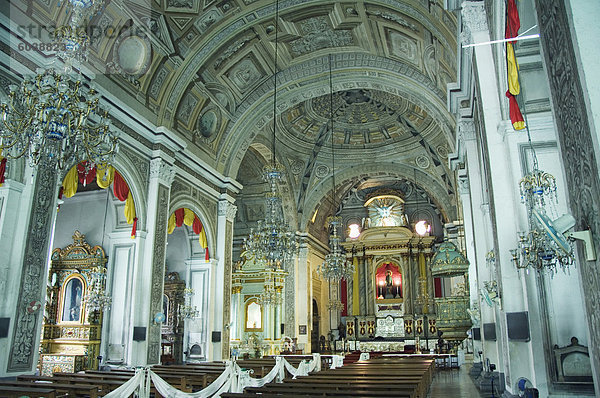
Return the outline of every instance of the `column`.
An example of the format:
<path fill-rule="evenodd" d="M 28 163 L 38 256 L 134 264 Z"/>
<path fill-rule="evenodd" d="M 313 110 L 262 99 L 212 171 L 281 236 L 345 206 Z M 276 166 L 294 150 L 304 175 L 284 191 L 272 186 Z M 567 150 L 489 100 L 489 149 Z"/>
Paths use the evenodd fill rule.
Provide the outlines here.
<path fill-rule="evenodd" d="M 309 316 L 312 305 L 312 292 L 309 288 L 308 255 L 308 244 L 305 237 L 300 238 L 300 248 L 295 273 L 295 288 L 294 309 L 290 312 L 294 314 L 295 322 L 293 328 L 293 335 L 289 337 L 298 337 L 297 343 L 303 347 L 306 353 L 309 346 L 310 329 L 308 327 L 311 323 Z M 307 325 L 307 333 L 303 335 L 298 334 L 298 325 Z M 325 308 L 320 308 L 322 318 L 325 312 Z M 288 312 L 286 312 L 286 322 L 287 320 Z M 300 294 L 300 292 L 305 292 L 305 294 Z"/>
<path fill-rule="evenodd" d="M 220 341 L 209 344 L 209 354 L 211 360 L 220 360 L 229 358 L 230 354 L 229 345 L 230 335 L 230 331 L 229 327 L 231 314 L 231 284 L 232 262 L 233 230 L 233 224 L 237 208 L 233 203 L 234 198 L 224 193 L 218 203 L 217 234 L 217 242 L 216 256 L 218 260 L 215 295 L 214 299 L 213 318 L 214 322 L 212 331 L 217 332 L 221 332 Z"/>
<path fill-rule="evenodd" d="M 161 324 L 154 323 L 154 315 L 162 310 L 162 296 L 163 298 L 168 215 L 170 196 L 170 188 L 174 178 L 174 171 L 166 155 L 158 150 L 158 156 L 150 160 L 150 172 L 148 190 L 148 202 L 146 223 L 147 233 L 145 239 L 140 238 L 140 250 L 143 259 L 136 265 L 133 298 L 134 307 L 132 315 L 134 327 L 141 327 L 146 329 L 146 341 L 131 341 L 130 350 L 131 365 L 136 366 L 159 363 L 161 347 Z"/>
<path fill-rule="evenodd" d="M 401 254 L 402 262 L 403 275 L 402 276 L 402 288 L 404 304 L 404 314 L 414 313 L 413 310 L 413 306 L 412 302 L 413 298 L 413 288 L 411 285 L 412 271 L 411 273 L 410 257 L 408 252 Z"/>
<path fill-rule="evenodd" d="M 3 195 L 3 202 L 2 231 L 2 247 L 5 251 L 0 262 L 0 268 L 9 268 L 7 287 L 0 295 L 6 294 L 6 301 L 2 308 L 3 316 L 10 318 L 9 336 L 0 347 L 5 355 L 1 355 L 1 363 L 0 376 L 32 371 L 37 364 L 39 343 L 43 309 L 31 310 L 31 303 L 38 302 L 43 303 L 47 278 L 47 270 L 52 233 L 56 212 L 59 174 L 52 165 L 41 162 L 30 184 L 23 186 L 10 180 L 2 190 L 7 193 Z M 6 224 L 11 220 L 15 221 L 13 225 Z M 31 171 L 28 167 L 24 175 Z M 12 238 L 5 237 L 12 234 Z M 9 210 L 15 211 L 12 215 Z"/>
<path fill-rule="evenodd" d="M 487 174 L 482 176 L 487 183 L 490 215 L 494 234 L 496 261 L 496 267 L 491 278 L 498 282 L 499 293 L 502 297 L 502 305 L 494 306 L 494 314 L 497 327 L 497 346 L 501 354 L 498 359 L 497 367 L 500 372 L 504 372 L 507 390 L 512 393 L 515 384 L 511 374 L 514 367 L 515 374 L 523 374 L 529 371 L 530 358 L 524 358 L 521 350 L 513 344 L 509 350 L 506 320 L 506 312 L 521 311 L 525 309 L 522 284 L 516 268 L 512 263 L 510 252 L 516 245 L 518 228 L 516 186 L 518 179 L 512 175 L 509 150 L 502 126 L 502 105 L 499 99 L 504 92 L 497 76 L 505 73 L 497 71 L 491 46 L 474 46 L 474 59 L 478 76 L 480 98 L 484 129 L 482 136 L 481 148 L 484 155 L 483 160 L 488 165 Z M 476 43 L 490 41 L 490 33 L 488 29 L 484 3 L 480 2 L 463 2 L 462 14 L 464 23 L 470 32 L 472 42 Z M 511 362 L 511 355 L 515 360 Z"/>
<path fill-rule="evenodd" d="M 274 336 L 275 340 L 277 340 L 281 338 L 281 316 L 282 304 L 281 302 L 276 304 L 275 309 L 274 320 L 275 318 L 275 325 Z"/>
<path fill-rule="evenodd" d="M 241 313 L 241 295 L 242 285 L 238 286 L 233 286 L 232 291 L 231 319 L 231 323 L 230 330 L 231 328 L 231 333 L 230 340 L 238 340 L 241 338 L 240 327 L 240 323 L 243 322 L 243 317 Z"/>

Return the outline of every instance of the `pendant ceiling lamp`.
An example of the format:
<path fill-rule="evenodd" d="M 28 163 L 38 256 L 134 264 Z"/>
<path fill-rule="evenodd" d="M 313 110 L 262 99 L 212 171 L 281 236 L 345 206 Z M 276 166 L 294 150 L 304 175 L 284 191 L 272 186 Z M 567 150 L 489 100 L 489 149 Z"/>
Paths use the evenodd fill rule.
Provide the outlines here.
<path fill-rule="evenodd" d="M 60 50 L 58 55 L 64 60 L 63 71 L 58 71 L 57 68 L 40 69 L 34 77 L 25 77 L 20 86 L 11 85 L 7 101 L 0 103 L 0 156 L 10 159 L 28 158 L 31 166 L 36 168 L 39 164 L 61 170 L 86 160 L 91 169 L 97 164 L 110 163 L 118 150 L 116 134 L 110 130 L 107 111 L 103 110 L 100 101 L 100 95 L 93 87 L 89 87 L 85 84 L 80 72 L 74 72 L 73 61 L 85 59 L 89 39 L 82 24 L 83 18 L 100 9 L 103 1 L 77 1 L 73 0 L 68 3 L 73 9 L 69 25 L 56 29 L 56 38 Z"/>
<path fill-rule="evenodd" d="M 284 171 L 281 165 L 276 163 L 277 95 L 278 51 L 279 2 L 276 0 L 275 29 L 274 70 L 273 79 L 274 83 L 273 102 L 273 121 L 271 161 L 270 165 L 265 166 L 263 170 L 263 180 L 269 184 L 269 191 L 265 196 L 265 218 L 259 221 L 256 228 L 252 228 L 248 237 L 244 239 L 244 246 L 248 257 L 253 258 L 259 262 L 264 262 L 265 266 L 273 270 L 285 268 L 285 264 L 290 262 L 297 251 L 298 246 L 295 234 L 284 220 L 282 209 L 282 199 L 279 190 L 279 184 L 283 178 Z"/>
<path fill-rule="evenodd" d="M 334 214 L 328 218 L 328 222 L 331 233 L 329 239 L 330 253 L 325 256 L 325 260 L 319 268 L 319 272 L 323 278 L 333 281 L 339 281 L 342 279 L 348 279 L 352 276 L 354 269 L 353 263 L 348 261 L 340 246 L 341 238 L 338 234 L 338 229 L 341 227 L 342 221 L 341 217 L 335 215 L 336 208 L 334 207 Z M 333 97 L 332 72 L 332 56 L 330 53 L 329 58 L 329 75 L 330 97 L 330 131 L 331 143 L 332 165 L 332 193 L 334 206 L 337 199 L 336 191 L 335 172 L 334 134 Z"/>

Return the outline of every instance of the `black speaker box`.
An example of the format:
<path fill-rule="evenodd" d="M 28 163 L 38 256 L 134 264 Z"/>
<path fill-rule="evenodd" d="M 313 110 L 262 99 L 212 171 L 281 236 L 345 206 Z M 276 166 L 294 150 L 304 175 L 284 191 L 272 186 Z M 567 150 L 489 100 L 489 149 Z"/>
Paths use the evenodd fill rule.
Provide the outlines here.
<path fill-rule="evenodd" d="M 146 327 L 134 327 L 133 336 L 133 340 L 136 341 L 145 341 L 146 339 Z"/>
<path fill-rule="evenodd" d="M 506 314 L 507 318 L 507 326 L 508 336 L 509 340 L 526 342 L 530 340 L 530 335 L 528 319 L 528 312 L 524 311 L 525 312 L 515 312 Z"/>
<path fill-rule="evenodd" d="M 221 341 L 221 332 L 219 331 L 213 331 L 212 333 L 212 337 L 211 341 L 214 343 L 222 342 Z"/>
<path fill-rule="evenodd" d="M 473 340 L 481 340 L 481 329 L 479 328 L 472 328 L 472 334 Z"/>
<path fill-rule="evenodd" d="M 4 338 L 8 337 L 10 321 L 10 318 L 0 318 L 0 338 Z"/>
<path fill-rule="evenodd" d="M 487 340 L 492 341 L 496 341 L 496 328 L 495 323 L 487 323 L 483 324 L 484 339 Z"/>

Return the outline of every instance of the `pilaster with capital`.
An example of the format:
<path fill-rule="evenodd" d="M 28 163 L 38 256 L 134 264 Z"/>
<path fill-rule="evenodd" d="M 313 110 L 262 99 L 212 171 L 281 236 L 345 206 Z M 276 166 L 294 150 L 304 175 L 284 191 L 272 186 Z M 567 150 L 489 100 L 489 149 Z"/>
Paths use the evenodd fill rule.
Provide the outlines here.
<path fill-rule="evenodd" d="M 460 39 L 463 44 L 471 44 L 475 39 L 476 34 L 480 32 L 488 32 L 488 25 L 487 21 L 484 1 L 463 1 L 461 7 L 461 13 L 463 28 Z"/>
<path fill-rule="evenodd" d="M 221 331 L 221 342 L 217 343 L 213 343 L 212 352 L 212 359 L 217 360 L 229 358 L 231 310 L 232 262 L 233 238 L 233 224 L 237 210 L 237 208 L 232 202 L 232 198 L 224 198 L 218 201 L 217 236 L 217 250 L 216 255 L 218 262 L 216 281 L 214 316 L 214 331 Z"/>
<path fill-rule="evenodd" d="M 15 286 L 18 286 L 15 296 L 12 318 L 13 325 L 9 346 L 2 352 L 7 353 L 2 361 L 8 360 L 0 375 L 4 374 L 4 368 L 8 374 L 15 372 L 28 372 L 34 370 L 38 354 L 40 332 L 43 310 L 30 311 L 31 304 L 38 301 L 42 303 L 46 282 L 51 233 L 55 218 L 58 187 L 58 174 L 52 166 L 43 163 L 38 166 L 33 183 L 24 190 L 20 204 L 19 214 L 29 214 L 28 221 L 11 226 L 14 230 L 13 244 L 19 244 L 23 245 L 23 251 L 12 249 L 12 254 L 5 255 L 15 264 L 19 265 L 20 274 L 15 276 Z"/>
<path fill-rule="evenodd" d="M 132 315 L 134 325 L 146 327 L 147 331 L 146 341 L 130 341 L 131 365 L 136 366 L 159 363 L 161 347 L 161 325 L 153 321 L 156 313 L 162 312 L 162 301 L 164 286 L 168 214 L 170 199 L 170 189 L 174 176 L 174 170 L 171 164 L 165 159 L 158 157 L 150 161 L 148 192 L 148 204 L 146 218 L 147 234 L 138 237 L 142 260 L 136 264 L 136 278 L 133 301 L 135 310 Z"/>

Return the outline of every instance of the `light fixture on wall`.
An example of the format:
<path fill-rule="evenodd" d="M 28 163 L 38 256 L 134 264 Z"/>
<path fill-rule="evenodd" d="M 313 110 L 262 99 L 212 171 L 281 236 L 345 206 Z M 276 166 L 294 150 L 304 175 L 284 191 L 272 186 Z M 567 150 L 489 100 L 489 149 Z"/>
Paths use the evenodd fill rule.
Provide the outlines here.
<path fill-rule="evenodd" d="M 333 98 L 332 69 L 332 56 L 330 53 L 329 58 L 329 74 L 330 96 L 330 130 L 331 144 L 332 166 L 332 192 L 334 208 L 334 215 L 328 218 L 328 223 L 331 234 L 329 238 L 330 252 L 325 256 L 325 260 L 321 265 L 318 270 L 322 277 L 331 281 L 339 281 L 342 279 L 349 279 L 354 272 L 354 266 L 351 262 L 347 261 L 345 254 L 342 253 L 342 249 L 340 244 L 341 238 L 338 234 L 338 229 L 341 227 L 342 221 L 341 217 L 335 215 L 336 208 L 335 207 L 336 200 L 335 163 L 334 136 Z"/>
<path fill-rule="evenodd" d="M 276 1 L 274 70 L 273 115 L 273 122 L 271 163 L 263 169 L 263 180 L 269 183 L 269 191 L 266 195 L 265 218 L 259 221 L 257 227 L 251 229 L 248 237 L 244 239 L 244 247 L 248 254 L 256 260 L 265 262 L 266 267 L 274 270 L 284 268 L 286 263 L 289 263 L 297 252 L 298 246 L 295 234 L 284 220 L 282 209 L 282 200 L 278 186 L 284 175 L 283 169 L 276 161 L 276 140 L 277 118 L 276 112 L 277 106 L 278 45 L 279 1 Z"/>
<path fill-rule="evenodd" d="M 100 107 L 100 95 L 94 88 L 85 86 L 81 74 L 72 72 L 71 62 L 85 51 L 85 45 L 88 40 L 84 30 L 72 25 L 57 29 L 57 36 L 63 49 L 62 54 L 70 53 L 65 58 L 64 72 L 60 73 L 53 68 L 37 71 L 37 75 L 32 78 L 26 77 L 20 86 L 9 85 L 8 100 L 0 104 L 0 151 L 5 158 L 12 159 L 27 157 L 31 166 L 36 168 L 40 163 L 60 170 L 86 160 L 91 168 L 96 164 L 111 162 L 117 150 L 117 137 L 109 128 L 108 113 Z M 86 7 L 94 7 L 94 1 L 80 1 L 72 0 L 71 4 L 80 11 Z"/>

